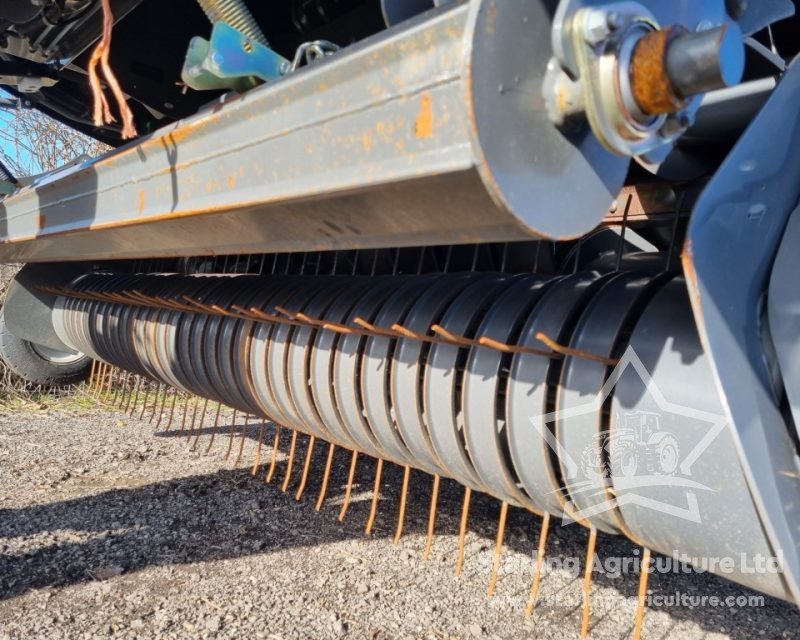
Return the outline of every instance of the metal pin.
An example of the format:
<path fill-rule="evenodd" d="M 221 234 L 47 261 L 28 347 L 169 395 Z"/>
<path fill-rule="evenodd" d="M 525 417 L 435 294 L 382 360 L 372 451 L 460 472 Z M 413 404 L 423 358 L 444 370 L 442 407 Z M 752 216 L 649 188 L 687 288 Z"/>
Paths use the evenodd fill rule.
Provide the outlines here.
<path fill-rule="evenodd" d="M 280 444 L 281 426 L 276 424 L 275 428 L 275 432 L 272 449 L 272 454 L 270 466 L 265 476 L 265 483 L 271 483 L 275 473 L 278 453 Z"/>
<path fill-rule="evenodd" d="M 134 412 L 136 411 L 136 406 L 138 401 L 139 391 L 142 384 L 142 377 L 138 375 L 136 382 L 132 403 L 129 408 L 128 415 L 132 417 Z"/>
<path fill-rule="evenodd" d="M 93 360 L 93 365 L 89 382 L 88 392 L 94 396 L 94 391 L 102 362 Z"/>
<path fill-rule="evenodd" d="M 181 422 L 181 426 L 179 432 L 181 435 L 185 430 L 186 424 L 186 420 L 188 413 L 188 407 L 190 396 L 188 393 L 185 396 L 182 417 Z"/>
<path fill-rule="evenodd" d="M 496 586 L 500 564 L 502 559 L 502 551 L 508 508 L 508 503 L 504 501 L 501 504 L 496 541 L 489 583 L 487 593 L 489 597 L 493 596 Z"/>
<path fill-rule="evenodd" d="M 108 365 L 104 362 L 101 361 L 99 366 L 98 373 L 95 383 L 94 394 L 95 399 L 99 399 L 99 397 L 105 377 L 105 372 Z"/>
<path fill-rule="evenodd" d="M 231 453 L 234 436 L 235 429 L 236 425 L 237 411 L 238 410 L 234 409 L 230 428 L 229 433 L 228 442 L 228 446 L 225 458 L 226 462 L 228 460 Z"/>
<path fill-rule="evenodd" d="M 376 462 L 375 480 L 374 482 L 373 493 L 369 515 L 365 530 L 365 535 L 371 535 L 373 531 L 379 498 L 382 472 L 384 463 L 383 459 L 378 458 Z"/>
<path fill-rule="evenodd" d="M 649 548 L 644 548 L 641 563 L 637 606 L 633 640 L 641 640 L 641 636 L 646 602 L 647 589 L 649 574 L 649 568 L 651 557 L 651 552 Z"/>
<path fill-rule="evenodd" d="M 549 512 L 545 512 L 543 518 L 540 531 L 534 577 L 525 613 L 526 617 L 530 617 L 534 610 L 538 594 L 541 576 L 541 568 L 546 548 L 546 543 L 549 529 L 550 517 Z"/>
<path fill-rule="evenodd" d="M 128 395 L 128 401 L 125 405 L 125 412 L 131 417 L 136 409 L 135 399 L 139 397 L 139 385 L 142 380 L 140 376 L 136 376 L 136 378 L 133 382 L 133 388 Z M 131 409 L 131 403 L 133 403 L 133 409 Z"/>
<path fill-rule="evenodd" d="M 198 427 L 194 442 L 192 446 L 192 450 L 195 450 L 199 442 L 199 440 L 202 434 L 202 430 L 207 410 L 208 402 L 209 402 L 208 398 L 204 398 L 203 406 L 201 410 L 199 424 L 198 422 Z"/>
<path fill-rule="evenodd" d="M 435 527 L 440 480 L 440 476 L 436 473 L 433 477 L 433 483 L 429 515 L 426 545 L 423 554 L 423 560 L 428 561 L 432 545 L 435 531 Z"/>
<path fill-rule="evenodd" d="M 295 500 L 300 501 L 306 486 L 316 439 L 312 434 L 309 438 L 303 469 L 299 486 L 295 494 Z"/>
<path fill-rule="evenodd" d="M 345 516 L 348 509 L 351 495 L 358 457 L 358 451 L 353 449 L 345 494 L 342 506 L 338 518 L 338 522 L 343 522 Z"/>
<path fill-rule="evenodd" d="M 106 404 L 109 400 L 115 371 L 117 371 L 116 367 L 109 368 L 108 380 L 103 400 Z"/>
<path fill-rule="evenodd" d="M 281 489 L 285 493 L 288 489 L 291 477 L 291 476 L 296 448 L 297 436 L 297 431 L 292 429 L 292 435 L 290 443 L 290 447 L 285 476 Z"/>
<path fill-rule="evenodd" d="M 215 416 L 214 423 L 212 428 L 211 437 L 205 453 L 208 454 L 210 451 L 215 440 L 216 435 L 218 427 L 220 414 L 222 405 L 218 403 L 218 405 Z"/>
<path fill-rule="evenodd" d="M 100 380 L 100 382 L 97 386 L 97 399 L 102 402 L 105 391 L 105 387 L 107 387 L 107 381 L 111 373 L 112 368 L 110 364 L 106 364 L 103 368 L 103 376 Z"/>
<path fill-rule="evenodd" d="M 121 409 L 125 402 L 126 398 L 129 394 L 130 390 L 129 384 L 131 373 L 126 371 L 124 378 L 122 382 L 122 392 L 120 395 L 119 401 L 116 406 Z"/>
<path fill-rule="evenodd" d="M 333 459 L 336 447 L 333 443 L 329 443 L 327 458 L 322 481 L 319 495 L 314 509 L 318 512 L 320 511 L 325 499 Z"/>
<path fill-rule="evenodd" d="M 246 435 L 249 430 L 249 414 L 245 414 L 244 421 L 240 436 L 240 445 L 237 457 L 234 466 L 237 468 L 242 458 L 246 436 Z"/>
<path fill-rule="evenodd" d="M 464 499 L 463 504 L 460 525 L 457 560 L 455 570 L 455 576 L 460 576 L 463 564 L 464 554 L 464 546 L 466 533 L 467 529 L 468 519 L 472 490 L 470 487 L 465 487 Z"/>
<path fill-rule="evenodd" d="M 397 527 L 393 542 L 394 544 L 398 544 L 402 535 L 406 510 L 408 487 L 410 478 L 411 466 L 405 466 L 401 493 Z"/>
<path fill-rule="evenodd" d="M 168 385 L 165 385 L 163 394 L 161 396 L 161 405 L 159 409 L 158 415 L 158 419 L 155 426 L 156 431 L 158 429 L 162 421 L 164 413 L 166 402 L 167 395 L 170 388 Z"/>
<path fill-rule="evenodd" d="M 167 426 L 166 431 L 170 430 L 173 422 L 174 414 L 178 395 L 177 388 L 173 392 L 173 396 L 171 404 L 170 414 Z"/>
<path fill-rule="evenodd" d="M 162 396 L 162 384 L 159 380 L 152 408 L 151 416 L 149 422 L 151 425 L 155 418 L 157 406 L 159 401 Z"/>
<path fill-rule="evenodd" d="M 597 529 L 591 525 L 589 534 L 584 582 L 584 593 L 583 610 L 581 632 L 581 640 L 585 639 L 588 635 L 590 620 L 590 605 L 589 600 L 596 542 L 597 534 Z"/>
<path fill-rule="evenodd" d="M 143 403 L 139 417 L 140 421 L 143 418 L 147 404 L 148 398 L 149 396 L 151 383 L 150 380 L 146 380 L 145 394 L 144 396 Z"/>
<path fill-rule="evenodd" d="M 193 405 L 192 416 L 186 442 L 189 443 L 191 439 L 194 434 L 194 430 L 198 409 L 200 398 L 199 396 L 195 396 L 195 399 Z"/>
<path fill-rule="evenodd" d="M 259 430 L 258 445 L 254 461 L 251 472 L 251 476 L 255 476 L 260 465 L 265 427 L 265 419 L 262 418 Z"/>
<path fill-rule="evenodd" d="M 103 362 L 101 362 L 98 369 L 98 373 L 93 392 L 94 399 L 98 399 L 100 390 L 102 386 L 102 381 L 104 380 L 104 376 L 106 364 Z"/>

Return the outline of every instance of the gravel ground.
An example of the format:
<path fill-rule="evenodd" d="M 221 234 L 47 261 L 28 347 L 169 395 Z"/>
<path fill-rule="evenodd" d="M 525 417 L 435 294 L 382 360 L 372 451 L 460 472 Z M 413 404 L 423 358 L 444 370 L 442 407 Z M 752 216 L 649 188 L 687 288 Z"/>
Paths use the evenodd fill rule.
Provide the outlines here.
<path fill-rule="evenodd" d="M 398 546 L 392 543 L 403 471 L 386 464 L 375 532 L 371 538 L 364 536 L 374 474 L 374 460 L 360 460 L 351 507 L 343 524 L 336 520 L 346 481 L 349 452 L 337 452 L 327 501 L 319 514 L 313 510 L 327 451 L 317 446 L 307 492 L 299 503 L 279 488 L 285 474 L 285 456 L 280 456 L 276 482 L 264 484 L 264 463 L 255 479 L 250 473 L 258 440 L 258 426 L 250 427 L 239 468 L 234 464 L 240 441 L 236 440 L 226 462 L 227 426 L 222 428 L 209 455 L 205 453 L 210 436 L 207 424 L 195 452 L 178 433 L 71 399 L 37 411 L 0 413 L 0 638 L 164 637 L 169 638 L 521 638 L 578 638 L 583 566 L 552 566 L 541 581 L 543 603 L 529 621 L 522 614 L 530 586 L 531 556 L 540 527 L 537 517 L 510 509 L 501 575 L 493 599 L 485 596 L 499 509 L 496 501 L 484 496 L 474 496 L 462 577 L 453 577 L 462 488 L 443 480 L 436 536 L 429 561 L 422 561 L 431 478 L 412 472 L 405 532 Z M 768 598 L 757 607 L 664 607 L 647 610 L 644 638 L 800 638 L 800 616 L 793 606 Z M 594 574 L 590 639 L 619 639 L 631 637 L 638 575 Z M 653 576 L 651 593 L 727 596 L 756 595 L 708 574 Z M 553 524 L 547 558 L 583 557 L 586 543 L 586 530 Z M 638 551 L 625 540 L 600 535 L 597 548 L 600 557 L 633 557 Z M 298 438 L 297 462 L 305 456 L 306 438 Z M 264 444 L 262 463 L 268 462 L 272 450 Z M 291 487 L 295 488 L 299 474 L 296 462 Z M 264 443 L 273 441 L 269 427 Z"/>

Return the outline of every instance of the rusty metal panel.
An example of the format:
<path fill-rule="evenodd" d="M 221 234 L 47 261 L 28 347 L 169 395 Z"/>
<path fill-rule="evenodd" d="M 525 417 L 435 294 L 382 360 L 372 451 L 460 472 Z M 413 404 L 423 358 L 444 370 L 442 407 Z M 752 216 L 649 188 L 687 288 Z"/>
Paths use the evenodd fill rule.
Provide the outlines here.
<path fill-rule="evenodd" d="M 523 43 L 550 31 L 540 0 L 496 4 L 503 19 L 487 37 L 485 2 L 476 0 L 444 7 L 350 47 L 341 54 L 281 80 L 209 106 L 203 112 L 91 162 L 56 173 L 0 202 L 0 261 L 40 261 L 358 248 L 578 236 L 597 224 L 622 183 L 628 161 L 587 154 L 554 130 L 527 96 L 541 84 L 547 50 L 514 71 L 523 91 L 502 91 L 496 119 L 475 118 L 472 107 L 498 91 L 489 77 L 493 67 L 475 67 L 470 52 L 478 41 L 485 47 L 519 35 L 505 32 L 522 29 L 520 12 L 531 16 Z M 563 180 L 575 181 L 576 165 L 580 165 L 580 188 L 564 189 Z M 508 167 L 498 147 L 507 147 L 515 166 Z M 541 134 L 530 140 L 535 123 Z M 558 159 L 558 167 L 549 166 L 550 157 Z"/>

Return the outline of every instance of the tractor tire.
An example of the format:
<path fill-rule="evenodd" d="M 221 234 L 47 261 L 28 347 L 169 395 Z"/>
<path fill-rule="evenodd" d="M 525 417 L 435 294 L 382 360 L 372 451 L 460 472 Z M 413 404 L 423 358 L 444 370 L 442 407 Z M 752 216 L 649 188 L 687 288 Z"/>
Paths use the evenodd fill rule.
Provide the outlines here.
<path fill-rule="evenodd" d="M 56 386 L 65 386 L 80 382 L 87 377 L 91 360 L 83 354 L 56 351 L 16 337 L 6 326 L 2 308 L 0 308 L 0 359 L 8 368 L 13 376 L 33 385 Z"/>

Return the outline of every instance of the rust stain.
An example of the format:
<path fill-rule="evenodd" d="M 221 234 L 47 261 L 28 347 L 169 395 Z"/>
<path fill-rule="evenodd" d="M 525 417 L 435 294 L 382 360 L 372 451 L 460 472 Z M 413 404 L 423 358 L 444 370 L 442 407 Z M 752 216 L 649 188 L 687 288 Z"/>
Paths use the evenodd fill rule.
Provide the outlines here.
<path fill-rule="evenodd" d="M 139 190 L 137 200 L 137 210 L 139 214 L 143 213 L 146 207 L 146 196 L 144 190 Z"/>
<path fill-rule="evenodd" d="M 567 113 L 569 110 L 571 105 L 571 101 L 569 93 L 561 84 L 556 87 L 556 100 L 557 110 L 561 113 Z"/>
<path fill-rule="evenodd" d="M 233 190 L 235 188 L 236 184 L 236 179 L 234 175 L 229 175 L 226 179 L 226 185 L 229 190 Z"/>
<path fill-rule="evenodd" d="M 631 61 L 631 87 L 635 101 L 646 114 L 655 115 L 676 112 L 685 106 L 684 100 L 674 94 L 666 68 L 666 54 L 669 43 L 680 33 L 676 28 L 647 33 L 635 46 Z"/>
<path fill-rule="evenodd" d="M 487 12 L 486 31 L 488 35 L 493 36 L 495 33 L 495 24 L 497 19 L 498 11 L 498 5 L 494 2 L 492 2 L 488 5 Z"/>
<path fill-rule="evenodd" d="M 434 122 L 432 100 L 429 94 L 422 94 L 420 101 L 420 106 L 415 125 L 415 131 L 416 137 L 421 139 L 425 138 L 429 138 L 433 136 Z"/>
<path fill-rule="evenodd" d="M 369 152 L 372 147 L 372 138 L 371 133 L 368 131 L 363 133 L 362 140 L 362 145 L 365 152 Z"/>

